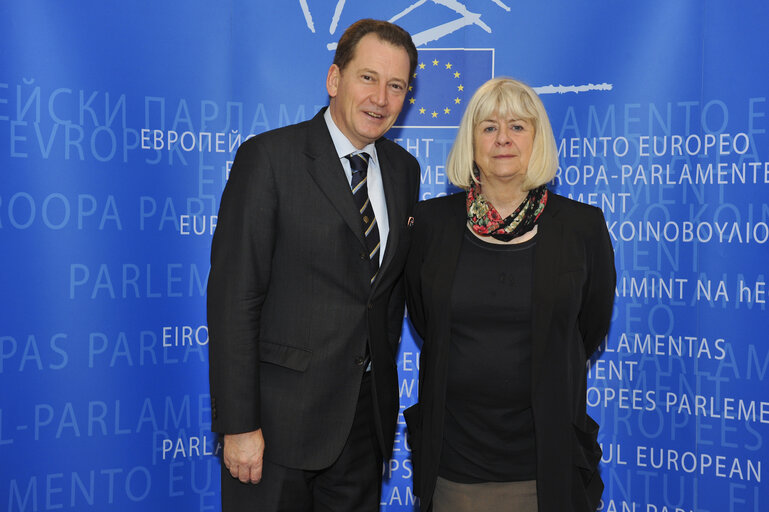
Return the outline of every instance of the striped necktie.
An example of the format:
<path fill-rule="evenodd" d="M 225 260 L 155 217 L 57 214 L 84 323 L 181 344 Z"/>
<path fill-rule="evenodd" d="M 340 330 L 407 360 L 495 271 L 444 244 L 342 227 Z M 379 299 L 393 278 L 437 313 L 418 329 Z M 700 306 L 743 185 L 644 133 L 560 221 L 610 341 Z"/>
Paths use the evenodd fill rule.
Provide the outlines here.
<path fill-rule="evenodd" d="M 377 223 L 371 203 L 368 195 L 367 180 L 367 172 L 369 155 L 363 152 L 348 155 L 345 157 L 349 160 L 352 172 L 351 188 L 357 206 L 358 206 L 361 217 L 364 236 L 368 250 L 371 270 L 371 276 L 370 281 L 372 284 L 378 271 L 379 263 L 380 238 Z"/>

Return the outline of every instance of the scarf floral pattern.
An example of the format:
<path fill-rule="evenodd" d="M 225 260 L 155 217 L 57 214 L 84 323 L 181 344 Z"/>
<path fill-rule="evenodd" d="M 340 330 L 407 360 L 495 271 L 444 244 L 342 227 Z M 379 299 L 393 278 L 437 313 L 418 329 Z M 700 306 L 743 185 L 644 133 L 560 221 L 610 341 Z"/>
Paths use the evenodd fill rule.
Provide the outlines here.
<path fill-rule="evenodd" d="M 533 229 L 547 202 L 548 192 L 545 185 L 529 191 L 527 197 L 511 215 L 503 219 L 496 209 L 485 198 L 481 192 L 479 183 L 473 183 L 471 187 L 467 192 L 466 206 L 467 212 L 467 218 L 474 232 L 483 236 L 491 236 L 496 239 L 507 242 L 524 234 Z"/>

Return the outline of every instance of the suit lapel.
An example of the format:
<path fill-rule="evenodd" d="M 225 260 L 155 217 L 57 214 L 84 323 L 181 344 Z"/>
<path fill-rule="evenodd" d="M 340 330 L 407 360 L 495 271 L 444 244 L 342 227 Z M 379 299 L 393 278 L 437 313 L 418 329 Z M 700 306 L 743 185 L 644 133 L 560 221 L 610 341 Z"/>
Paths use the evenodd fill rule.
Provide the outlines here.
<path fill-rule="evenodd" d="M 407 184 L 404 180 L 405 174 L 397 169 L 397 164 L 391 160 L 391 156 L 381 143 L 376 145 L 380 173 L 384 190 L 389 226 L 389 231 L 385 251 L 379 273 L 385 273 L 397 250 L 403 228 L 404 216 L 406 209 L 406 196 Z"/>
<path fill-rule="evenodd" d="M 353 232 L 363 248 L 366 247 L 362 232 L 360 214 L 356 205 L 343 169 L 327 127 L 323 118 L 324 108 L 310 121 L 304 152 L 313 161 L 308 167 L 308 172 Z"/>
<path fill-rule="evenodd" d="M 544 210 L 539 225 L 534 257 L 533 285 L 532 354 L 532 386 L 536 387 L 537 382 L 544 369 L 545 355 L 555 297 L 555 291 L 562 252 L 561 243 L 563 239 L 563 225 L 558 218 L 558 208 L 555 201 L 551 201 Z"/>

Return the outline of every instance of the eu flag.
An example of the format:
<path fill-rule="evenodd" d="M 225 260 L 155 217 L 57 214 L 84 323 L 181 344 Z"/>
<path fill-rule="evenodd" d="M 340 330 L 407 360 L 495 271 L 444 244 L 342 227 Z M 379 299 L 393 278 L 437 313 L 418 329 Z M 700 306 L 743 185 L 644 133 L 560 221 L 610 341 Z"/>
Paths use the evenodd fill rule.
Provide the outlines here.
<path fill-rule="evenodd" d="M 478 87 L 494 75 L 494 49 L 419 49 L 419 57 L 414 78 L 407 94 L 403 110 L 395 126 L 407 128 L 427 127 L 432 128 L 440 127 L 451 128 L 458 127 L 467 102 Z"/>

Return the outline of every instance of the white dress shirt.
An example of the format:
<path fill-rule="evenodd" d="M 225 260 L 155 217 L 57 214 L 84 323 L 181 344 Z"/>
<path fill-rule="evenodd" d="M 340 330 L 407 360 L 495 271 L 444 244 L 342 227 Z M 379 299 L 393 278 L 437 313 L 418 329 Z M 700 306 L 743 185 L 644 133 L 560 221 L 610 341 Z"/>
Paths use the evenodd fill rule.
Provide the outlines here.
<path fill-rule="evenodd" d="M 379 263 L 381 266 L 386 247 L 387 238 L 389 231 L 389 223 L 381 172 L 374 143 L 369 144 L 359 151 L 339 129 L 334 122 L 328 109 L 324 112 L 324 117 L 336 150 L 343 167 L 348 183 L 351 183 L 352 173 L 349 160 L 345 157 L 352 153 L 365 152 L 370 155 L 367 173 L 367 181 L 368 195 L 375 215 L 380 237 Z"/>

